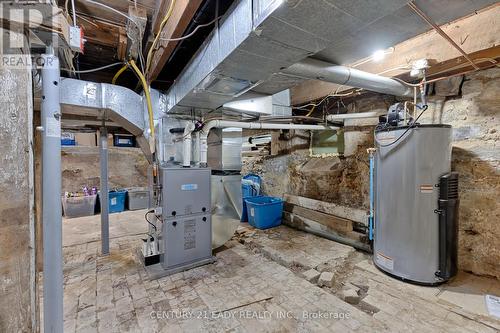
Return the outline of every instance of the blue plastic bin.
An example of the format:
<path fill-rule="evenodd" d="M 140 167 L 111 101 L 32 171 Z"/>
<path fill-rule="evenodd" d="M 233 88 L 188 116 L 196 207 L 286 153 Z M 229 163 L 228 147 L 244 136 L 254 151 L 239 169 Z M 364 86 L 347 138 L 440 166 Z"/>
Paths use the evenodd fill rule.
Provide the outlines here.
<path fill-rule="evenodd" d="M 127 191 L 110 191 L 109 194 L 109 213 L 114 213 L 121 212 L 125 210 L 125 202 Z"/>
<path fill-rule="evenodd" d="M 64 146 L 74 146 L 76 145 L 76 141 L 73 139 L 61 138 L 61 145 Z"/>
<path fill-rule="evenodd" d="M 248 220 L 249 224 L 259 229 L 266 229 L 278 226 L 281 224 L 283 209 L 283 200 L 280 198 L 265 196 L 258 196 L 245 199 L 247 205 L 248 213 Z"/>
<path fill-rule="evenodd" d="M 241 218 L 241 222 L 247 222 L 249 221 L 248 212 L 247 206 L 246 199 L 255 198 L 259 198 L 263 196 L 252 196 L 254 197 L 249 197 L 243 198 L 242 214 Z"/>
<path fill-rule="evenodd" d="M 249 197 L 258 196 L 260 193 L 261 180 L 260 176 L 253 174 L 248 174 L 242 178 L 242 197 L 245 198 Z"/>
<path fill-rule="evenodd" d="M 260 196 L 261 179 L 260 176 L 253 174 L 248 174 L 242 178 L 242 211 L 241 222 L 247 222 L 248 220 L 247 209 L 245 199 L 252 197 Z"/>

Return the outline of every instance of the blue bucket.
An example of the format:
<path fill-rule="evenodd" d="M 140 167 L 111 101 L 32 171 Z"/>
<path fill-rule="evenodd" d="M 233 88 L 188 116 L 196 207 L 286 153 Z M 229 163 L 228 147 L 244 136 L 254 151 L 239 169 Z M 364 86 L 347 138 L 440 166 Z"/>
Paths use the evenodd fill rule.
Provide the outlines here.
<path fill-rule="evenodd" d="M 113 213 L 122 212 L 125 210 L 125 202 L 127 191 L 109 191 L 109 213 Z"/>
<path fill-rule="evenodd" d="M 261 178 L 260 176 L 250 173 L 242 178 L 242 211 L 241 222 L 248 222 L 247 209 L 245 199 L 252 197 L 260 196 Z"/>
<path fill-rule="evenodd" d="M 248 211 L 248 220 L 249 224 L 259 229 L 266 229 L 278 226 L 281 224 L 283 209 L 283 200 L 280 198 L 265 196 L 259 196 L 245 199 Z"/>

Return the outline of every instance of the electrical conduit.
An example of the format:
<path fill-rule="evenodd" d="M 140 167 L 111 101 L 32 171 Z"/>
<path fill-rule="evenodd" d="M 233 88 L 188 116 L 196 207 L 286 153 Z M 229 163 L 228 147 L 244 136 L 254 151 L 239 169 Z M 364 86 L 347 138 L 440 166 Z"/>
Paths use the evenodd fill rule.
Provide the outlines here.
<path fill-rule="evenodd" d="M 374 220 L 374 155 L 377 149 L 373 148 L 368 148 L 367 151 L 369 155 L 369 196 L 370 201 L 369 224 L 369 241 L 373 240 Z"/>

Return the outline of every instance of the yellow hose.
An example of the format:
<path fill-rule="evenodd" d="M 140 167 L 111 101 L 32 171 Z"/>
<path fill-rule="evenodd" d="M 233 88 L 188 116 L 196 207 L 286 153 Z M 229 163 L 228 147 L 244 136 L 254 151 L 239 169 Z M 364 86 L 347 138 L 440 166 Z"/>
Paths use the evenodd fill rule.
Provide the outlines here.
<path fill-rule="evenodd" d="M 136 65 L 134 60 L 130 60 L 129 63 L 131 67 L 132 67 L 139 77 L 141 81 L 143 88 L 144 89 L 147 102 L 147 105 L 149 117 L 149 124 L 151 133 L 151 137 L 154 143 L 155 132 L 154 129 L 153 111 L 150 93 L 149 87 L 144 76 Z"/>
<path fill-rule="evenodd" d="M 312 114 L 316 107 L 316 106 L 315 104 L 305 117 L 308 117 Z"/>
<path fill-rule="evenodd" d="M 125 64 L 114 76 L 112 80 L 112 84 L 116 84 L 116 82 L 119 77 L 122 73 L 128 69 L 128 64 Z"/>
<path fill-rule="evenodd" d="M 176 0 L 171 0 L 171 2 L 167 13 L 161 23 L 159 29 L 158 33 L 155 38 L 148 52 L 146 63 L 146 73 L 148 72 L 151 64 L 152 57 L 153 51 L 156 46 L 161 35 L 162 30 L 164 26 L 172 14 L 175 3 Z"/>

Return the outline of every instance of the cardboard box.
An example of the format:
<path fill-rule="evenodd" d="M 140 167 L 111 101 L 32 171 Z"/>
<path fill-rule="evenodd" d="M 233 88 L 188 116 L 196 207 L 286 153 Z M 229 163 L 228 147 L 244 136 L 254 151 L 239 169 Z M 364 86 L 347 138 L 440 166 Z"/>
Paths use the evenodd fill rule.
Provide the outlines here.
<path fill-rule="evenodd" d="M 96 136 L 96 132 L 78 132 L 80 133 L 75 133 L 75 137 L 76 145 L 79 146 L 89 146 L 94 147 L 92 146 L 97 146 Z"/>
<path fill-rule="evenodd" d="M 113 145 L 113 134 L 109 133 L 108 136 L 108 147 L 113 147 L 114 143 Z M 97 142 L 97 146 L 101 145 L 100 144 L 100 133 L 98 130 L 96 134 Z"/>

